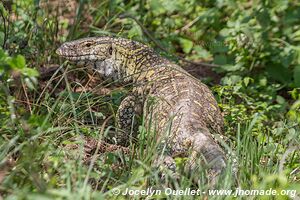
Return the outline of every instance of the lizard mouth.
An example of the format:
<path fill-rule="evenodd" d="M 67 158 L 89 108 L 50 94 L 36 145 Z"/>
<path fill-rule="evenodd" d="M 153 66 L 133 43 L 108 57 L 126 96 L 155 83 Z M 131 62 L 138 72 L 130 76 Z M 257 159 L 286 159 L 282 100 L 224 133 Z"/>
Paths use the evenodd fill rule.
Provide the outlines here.
<path fill-rule="evenodd" d="M 104 59 L 105 58 L 100 58 L 96 55 L 92 54 L 87 54 L 89 55 L 75 55 L 77 56 L 69 55 L 61 55 L 61 56 L 70 61 L 103 61 Z"/>
<path fill-rule="evenodd" d="M 101 61 L 105 59 L 100 56 L 95 54 L 78 54 L 74 52 L 66 51 L 64 50 L 64 46 L 62 46 L 56 50 L 56 54 L 57 54 L 62 57 L 63 57 L 68 60 L 73 61 Z"/>

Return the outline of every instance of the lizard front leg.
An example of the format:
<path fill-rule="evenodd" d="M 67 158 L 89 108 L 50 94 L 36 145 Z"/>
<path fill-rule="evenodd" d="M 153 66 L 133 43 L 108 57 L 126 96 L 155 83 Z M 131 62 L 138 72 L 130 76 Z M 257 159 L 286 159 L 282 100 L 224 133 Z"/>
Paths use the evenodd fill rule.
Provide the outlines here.
<path fill-rule="evenodd" d="M 130 95 L 125 98 L 121 103 L 118 109 L 116 117 L 117 121 L 117 127 L 118 129 L 117 134 L 115 139 L 116 139 L 117 144 L 124 146 L 128 146 L 129 145 L 131 140 L 135 138 L 136 138 L 138 129 L 138 119 L 142 114 L 142 101 L 137 97 L 133 95 Z"/>

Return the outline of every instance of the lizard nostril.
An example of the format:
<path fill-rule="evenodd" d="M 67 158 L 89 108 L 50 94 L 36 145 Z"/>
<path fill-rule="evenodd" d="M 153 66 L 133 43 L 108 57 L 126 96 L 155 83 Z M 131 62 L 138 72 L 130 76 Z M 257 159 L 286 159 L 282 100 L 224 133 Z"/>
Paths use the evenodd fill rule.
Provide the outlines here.
<path fill-rule="evenodd" d="M 108 50 L 109 55 L 112 55 L 112 52 L 113 50 L 111 45 Z"/>

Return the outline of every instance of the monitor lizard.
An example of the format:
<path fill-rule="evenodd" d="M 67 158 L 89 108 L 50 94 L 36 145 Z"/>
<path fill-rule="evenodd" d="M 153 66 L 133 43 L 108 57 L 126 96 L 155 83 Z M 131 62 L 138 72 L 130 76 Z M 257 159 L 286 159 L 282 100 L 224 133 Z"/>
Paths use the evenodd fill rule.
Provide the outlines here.
<path fill-rule="evenodd" d="M 200 158 L 204 158 L 206 164 L 210 163 L 210 173 L 218 176 L 226 166 L 226 157 L 224 152 L 218 143 L 214 138 L 215 134 L 223 134 L 223 117 L 216 101 L 210 89 L 204 84 L 190 75 L 178 65 L 159 55 L 151 48 L 139 42 L 127 39 L 114 37 L 104 36 L 106 37 L 90 37 L 64 43 L 57 49 L 56 53 L 70 61 L 84 65 L 91 69 L 96 70 L 100 76 L 107 78 L 117 79 L 123 83 L 133 82 L 133 88 L 131 94 L 124 99 L 121 103 L 116 116 L 119 128 L 124 130 L 121 134 L 117 134 L 117 143 L 123 145 L 128 145 L 130 128 L 133 123 L 133 116 L 144 114 L 146 123 L 150 122 L 151 129 L 157 132 L 157 140 L 164 144 L 166 148 L 162 161 L 166 166 L 174 171 L 176 166 L 173 158 L 179 155 L 188 157 L 188 165 L 190 169 L 197 167 L 196 160 Z"/>

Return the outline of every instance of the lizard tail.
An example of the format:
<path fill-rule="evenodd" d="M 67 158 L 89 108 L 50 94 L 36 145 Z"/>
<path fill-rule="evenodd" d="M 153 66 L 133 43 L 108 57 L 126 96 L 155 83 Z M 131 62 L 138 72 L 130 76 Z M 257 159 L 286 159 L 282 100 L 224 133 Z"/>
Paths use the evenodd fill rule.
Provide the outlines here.
<path fill-rule="evenodd" d="M 208 130 L 207 130 L 196 133 L 194 136 L 194 144 L 192 148 L 192 153 L 190 157 L 190 161 L 189 166 L 190 170 L 194 171 L 193 170 L 199 167 L 198 165 L 197 167 L 197 161 L 201 160 L 201 166 L 204 166 L 203 165 L 208 169 L 209 181 L 211 185 L 215 185 L 216 180 L 217 182 L 217 177 L 221 174 L 222 174 L 226 167 L 226 163 L 227 163 L 225 154 L 220 145 L 215 142 L 210 133 Z"/>

